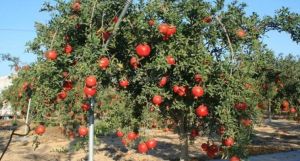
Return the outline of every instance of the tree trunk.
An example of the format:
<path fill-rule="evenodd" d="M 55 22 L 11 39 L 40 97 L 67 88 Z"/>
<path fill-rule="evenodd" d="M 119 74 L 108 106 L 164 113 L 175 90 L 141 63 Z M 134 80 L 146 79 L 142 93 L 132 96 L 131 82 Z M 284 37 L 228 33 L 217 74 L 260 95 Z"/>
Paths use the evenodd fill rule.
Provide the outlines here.
<path fill-rule="evenodd" d="M 189 161 L 189 149 L 188 151 L 189 144 L 188 135 L 186 126 L 187 122 L 186 121 L 186 117 L 183 116 L 182 120 L 181 120 L 179 125 L 180 131 L 180 144 L 181 148 L 180 161 Z"/>
<path fill-rule="evenodd" d="M 268 101 L 268 111 L 269 119 L 268 120 L 270 124 L 272 121 L 272 117 L 271 108 L 271 104 L 269 98 Z"/>

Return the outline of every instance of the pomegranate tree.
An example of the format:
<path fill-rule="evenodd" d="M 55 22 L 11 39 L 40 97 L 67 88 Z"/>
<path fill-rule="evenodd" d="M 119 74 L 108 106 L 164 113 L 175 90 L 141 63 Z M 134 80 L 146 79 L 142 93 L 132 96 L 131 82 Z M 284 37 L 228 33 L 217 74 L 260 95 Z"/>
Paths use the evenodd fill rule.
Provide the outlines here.
<path fill-rule="evenodd" d="M 196 0 L 178 1 L 156 1 L 136 2 L 131 5 L 124 18 L 116 16 L 124 5 L 126 1 L 107 1 L 112 3 L 105 3 L 89 0 L 81 1 L 77 0 L 69 2 L 59 2 L 56 6 L 45 5 L 42 10 L 52 12 L 54 15 L 47 25 L 37 23 L 37 36 L 33 41 L 28 43 L 29 51 L 36 54 L 38 58 L 29 70 L 20 71 L 14 82 L 14 103 L 23 102 L 20 106 L 26 105 L 28 98 L 23 92 L 30 89 L 35 120 L 47 123 L 53 115 L 60 120 L 61 126 L 67 127 L 66 131 L 76 132 L 81 137 L 85 137 L 88 131 L 86 127 L 89 105 L 92 97 L 96 103 L 94 109 L 96 117 L 99 121 L 96 125 L 96 133 L 116 133 L 125 146 L 136 145 L 138 152 L 145 153 L 156 146 L 156 139 L 146 135 L 143 130 L 156 126 L 162 121 L 170 124 L 160 124 L 161 127 L 170 128 L 176 133 L 180 135 L 181 153 L 180 159 L 189 160 L 188 149 L 190 139 L 194 139 L 199 133 L 210 138 L 208 144 L 203 146 L 208 156 L 212 158 L 221 153 L 225 156 L 237 159 L 246 157 L 246 145 L 249 144 L 253 126 L 261 110 L 255 107 L 263 100 L 259 97 L 269 87 L 268 83 L 260 73 L 266 66 L 263 62 L 269 59 L 270 52 L 259 38 L 269 30 L 276 29 L 289 32 L 294 40 L 299 42 L 299 34 L 294 20 L 299 16 L 280 9 L 275 17 L 261 18 L 255 14 L 249 16 L 245 14 L 244 5 L 235 2 L 226 7 L 224 1 L 206 2 Z M 22 87 L 23 82 L 30 82 L 31 86 Z M 296 106 L 296 98 L 292 98 L 291 105 Z M 224 142 L 219 146 L 210 141 Z M 278 79 L 276 86 L 284 87 Z M 287 99 L 290 97 L 286 93 L 281 94 Z M 292 15 L 289 20 L 287 15 Z"/>

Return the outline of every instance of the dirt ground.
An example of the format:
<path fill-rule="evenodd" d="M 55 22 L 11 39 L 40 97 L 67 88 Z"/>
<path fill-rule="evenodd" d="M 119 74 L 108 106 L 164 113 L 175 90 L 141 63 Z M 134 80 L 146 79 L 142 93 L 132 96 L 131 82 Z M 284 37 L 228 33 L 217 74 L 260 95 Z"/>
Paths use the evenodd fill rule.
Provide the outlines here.
<path fill-rule="evenodd" d="M 40 143 L 38 148 L 35 151 L 33 145 L 34 134 L 32 133 L 26 137 L 14 136 L 12 142 L 4 156 L 2 161 L 85 161 L 87 152 L 83 150 L 73 152 L 69 150 L 70 145 L 74 144 L 77 140 L 70 140 L 63 135 L 58 127 L 48 127 L 46 133 L 39 138 Z M 137 153 L 135 150 L 127 150 L 121 143 L 120 139 L 114 136 L 98 137 L 100 144 L 95 147 L 95 161 L 111 161 L 115 160 L 128 161 L 150 161 L 173 160 L 178 160 L 179 156 L 179 136 L 171 132 L 167 132 L 160 130 L 151 130 L 150 132 L 158 141 L 158 145 L 156 149 L 149 152 L 145 155 Z M 265 123 L 259 126 L 255 127 L 255 135 L 252 145 L 249 146 L 250 154 L 253 155 L 271 153 L 282 151 L 288 151 L 300 149 L 300 127 L 298 122 L 280 119 L 278 120 L 274 120 L 270 123 Z M 196 160 L 209 160 L 199 146 L 208 139 L 204 137 L 198 137 L 190 148 L 190 156 Z M 10 132 L 8 129 L 10 128 L 10 122 L 6 121 L 0 121 L 0 153 L 2 153 L 4 147 L 7 143 Z M 23 132 L 25 128 L 21 127 L 19 133 Z"/>

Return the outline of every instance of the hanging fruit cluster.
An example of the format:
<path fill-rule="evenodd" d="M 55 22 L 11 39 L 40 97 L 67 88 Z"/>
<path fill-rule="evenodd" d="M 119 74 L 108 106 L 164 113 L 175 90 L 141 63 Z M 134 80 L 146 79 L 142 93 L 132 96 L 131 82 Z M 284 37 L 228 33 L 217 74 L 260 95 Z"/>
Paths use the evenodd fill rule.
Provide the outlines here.
<path fill-rule="evenodd" d="M 97 80 L 95 76 L 88 76 L 85 81 L 85 83 L 84 92 L 87 97 L 92 97 L 96 94 L 97 90 L 96 88 L 97 82 Z"/>
<path fill-rule="evenodd" d="M 116 135 L 120 138 L 123 145 L 125 146 L 129 146 L 133 144 L 134 142 L 138 141 L 137 139 L 139 138 L 139 134 L 136 133 L 131 131 L 132 132 L 128 132 L 127 137 L 122 131 L 118 130 L 117 129 Z M 137 146 L 137 151 L 140 153 L 146 153 L 150 150 L 154 149 L 157 145 L 157 143 L 156 139 L 152 139 L 154 138 L 150 139 L 147 139 L 149 140 L 139 142 Z"/>

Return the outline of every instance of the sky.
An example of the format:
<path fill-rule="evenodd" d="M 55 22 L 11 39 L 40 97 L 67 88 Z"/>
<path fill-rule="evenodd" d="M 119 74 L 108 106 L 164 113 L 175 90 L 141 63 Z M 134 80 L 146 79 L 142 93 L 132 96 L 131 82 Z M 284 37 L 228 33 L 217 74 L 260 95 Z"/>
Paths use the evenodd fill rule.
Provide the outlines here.
<path fill-rule="evenodd" d="M 34 22 L 38 22 L 45 23 L 49 20 L 49 15 L 44 12 L 38 12 L 45 0 L 1 0 L 0 11 L 0 53 L 9 53 L 15 56 L 20 58 L 22 62 L 27 63 L 31 63 L 35 61 L 36 57 L 32 54 L 25 52 L 26 48 L 25 44 L 29 41 L 34 39 L 36 35 L 34 27 Z M 248 5 L 247 10 L 247 14 L 252 14 L 250 13 L 255 12 L 262 16 L 273 15 L 275 10 L 279 9 L 283 6 L 290 8 L 291 11 L 295 12 L 300 13 L 300 0 L 239 0 L 242 2 L 246 2 Z M 281 53 L 285 55 L 291 53 L 300 56 L 300 44 L 296 44 L 295 42 L 292 42 L 289 35 L 285 33 L 279 33 L 275 31 L 271 31 L 262 39 L 277 55 Z M 8 62 L 4 62 L 0 61 L 0 76 L 5 76 L 10 74 L 13 72 L 10 68 Z M 226 0 L 226 2 L 231 2 L 231 0 Z"/>

